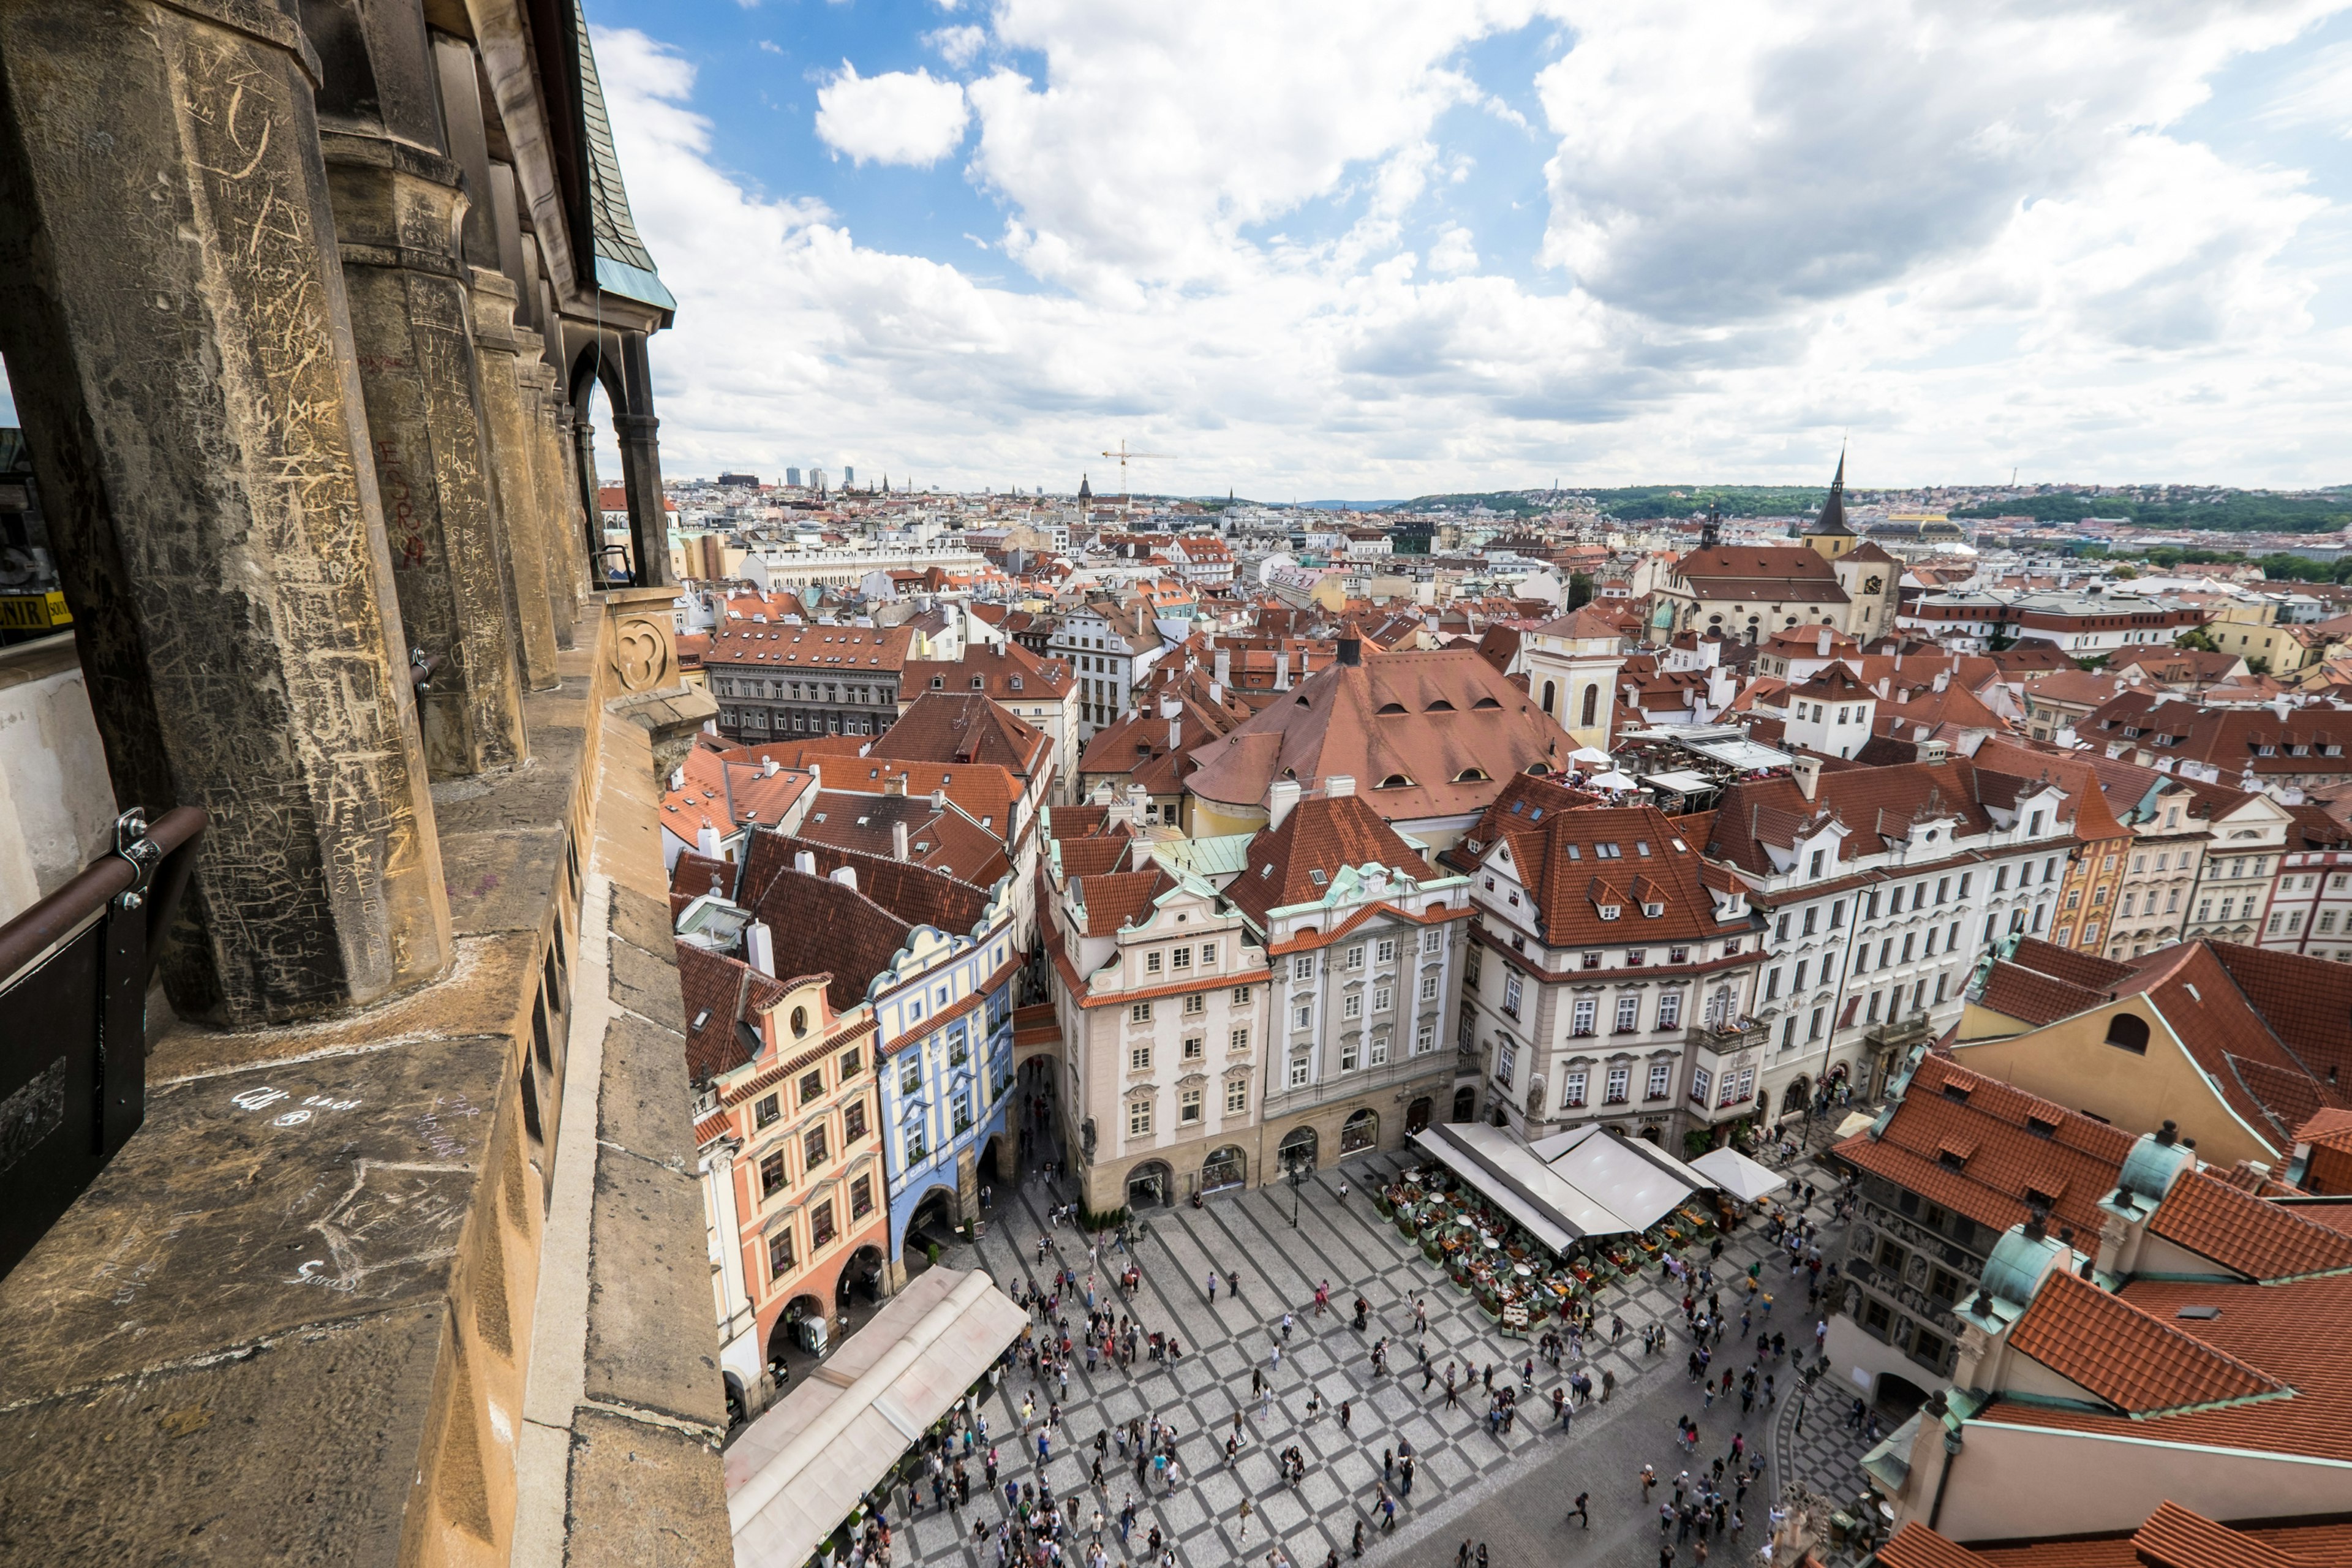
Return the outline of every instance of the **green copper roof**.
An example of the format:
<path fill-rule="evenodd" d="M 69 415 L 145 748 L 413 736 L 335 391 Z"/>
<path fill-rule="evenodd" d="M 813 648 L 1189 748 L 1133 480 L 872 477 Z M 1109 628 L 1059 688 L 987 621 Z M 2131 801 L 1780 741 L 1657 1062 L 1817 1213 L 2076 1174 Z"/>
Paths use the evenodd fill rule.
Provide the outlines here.
<path fill-rule="evenodd" d="M 573 0 L 583 121 L 586 145 L 588 191 L 596 282 L 601 290 L 673 312 L 677 302 L 658 278 L 656 265 L 635 229 L 613 139 L 610 122 L 580 0 Z"/>

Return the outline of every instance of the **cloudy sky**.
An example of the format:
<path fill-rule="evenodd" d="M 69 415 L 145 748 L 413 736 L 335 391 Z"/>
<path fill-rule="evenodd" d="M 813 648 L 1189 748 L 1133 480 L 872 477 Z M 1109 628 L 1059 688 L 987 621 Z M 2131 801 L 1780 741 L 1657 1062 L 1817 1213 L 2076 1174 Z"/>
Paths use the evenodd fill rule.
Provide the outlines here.
<path fill-rule="evenodd" d="M 667 473 L 818 465 L 948 487 L 1105 484 L 1107 447 L 1168 454 L 1137 465 L 1137 489 L 1293 499 L 1403 497 L 1439 489 L 1712 479 L 1821 481 L 1849 435 L 1859 485 L 2051 479 L 2301 485 L 2352 479 L 2352 16 L 2325 3 L 1999 4 L 1999 0 L 1591 4 L 1582 0 L 589 0 L 596 48 L 638 223 L 682 309 L 654 351 Z"/>

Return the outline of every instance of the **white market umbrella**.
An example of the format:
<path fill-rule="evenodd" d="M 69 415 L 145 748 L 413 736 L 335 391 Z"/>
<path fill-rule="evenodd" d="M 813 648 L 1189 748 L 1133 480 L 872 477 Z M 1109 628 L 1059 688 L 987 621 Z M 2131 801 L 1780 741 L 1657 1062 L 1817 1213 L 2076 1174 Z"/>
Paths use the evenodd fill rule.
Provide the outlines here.
<path fill-rule="evenodd" d="M 1610 752 L 1591 746 L 1584 746 L 1578 749 L 1570 755 L 1572 762 L 1611 764 L 1613 760 Z"/>
<path fill-rule="evenodd" d="M 1785 1178 L 1727 1146 L 1715 1149 L 1690 1162 L 1690 1168 L 1703 1175 L 1740 1202 L 1752 1203 L 1789 1185 Z"/>
<path fill-rule="evenodd" d="M 1586 787 L 1609 790 L 1631 790 L 1640 787 L 1637 780 L 1622 773 L 1612 771 L 1585 780 Z"/>

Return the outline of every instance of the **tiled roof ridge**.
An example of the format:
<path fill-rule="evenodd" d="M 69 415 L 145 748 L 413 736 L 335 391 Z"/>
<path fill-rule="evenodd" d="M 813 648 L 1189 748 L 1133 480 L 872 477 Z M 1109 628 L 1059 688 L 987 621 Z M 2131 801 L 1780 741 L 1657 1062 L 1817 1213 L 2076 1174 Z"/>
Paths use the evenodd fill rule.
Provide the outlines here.
<path fill-rule="evenodd" d="M 2207 1172 L 2193 1169 L 2179 1175 L 2147 1223 L 2151 1232 L 2267 1284 L 2326 1274 L 2352 1273 L 2352 1237 L 2243 1190 Z"/>
<path fill-rule="evenodd" d="M 2159 1417 L 2295 1394 L 2292 1385 L 2062 1268 L 2044 1275 L 2030 1307 L 2010 1330 L 2010 1345 L 2134 1418 Z"/>

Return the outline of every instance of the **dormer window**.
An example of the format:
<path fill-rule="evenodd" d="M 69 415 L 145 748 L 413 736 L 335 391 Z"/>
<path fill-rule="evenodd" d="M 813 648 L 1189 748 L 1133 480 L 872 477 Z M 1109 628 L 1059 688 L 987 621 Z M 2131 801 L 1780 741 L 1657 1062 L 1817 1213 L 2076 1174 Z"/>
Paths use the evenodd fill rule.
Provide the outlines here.
<path fill-rule="evenodd" d="M 1615 904 L 1604 904 L 1598 907 L 1599 917 L 1604 921 L 1616 921 L 1622 913 L 1622 907 Z"/>
<path fill-rule="evenodd" d="M 944 685 L 943 677 L 936 675 L 930 679 L 929 687 L 933 690 L 942 689 Z"/>
<path fill-rule="evenodd" d="M 1644 917 L 1654 919 L 1662 917 L 1664 906 L 1662 902 L 1644 902 L 1642 907 Z"/>
<path fill-rule="evenodd" d="M 1376 788 L 1388 789 L 1410 787 L 1412 783 L 1407 775 L 1399 773 L 1387 775 L 1381 779 Z"/>

